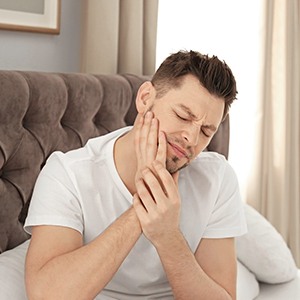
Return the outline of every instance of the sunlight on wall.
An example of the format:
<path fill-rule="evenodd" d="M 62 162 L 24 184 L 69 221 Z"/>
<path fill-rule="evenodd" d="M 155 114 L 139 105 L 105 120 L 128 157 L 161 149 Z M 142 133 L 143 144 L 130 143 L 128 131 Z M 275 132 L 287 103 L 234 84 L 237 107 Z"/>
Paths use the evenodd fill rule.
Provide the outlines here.
<path fill-rule="evenodd" d="M 229 161 L 237 173 L 244 199 L 247 177 L 251 164 L 251 157 L 255 141 L 254 123 L 259 92 L 259 74 L 261 38 L 261 17 L 263 1 L 259 0 L 246 1 L 234 0 L 159 0 L 157 51 L 157 68 L 166 56 L 181 49 L 196 50 L 204 54 L 217 55 L 219 59 L 224 60 L 231 68 L 236 78 L 238 91 L 238 99 L 233 105 L 230 112 L 231 121 L 231 129 Z"/>

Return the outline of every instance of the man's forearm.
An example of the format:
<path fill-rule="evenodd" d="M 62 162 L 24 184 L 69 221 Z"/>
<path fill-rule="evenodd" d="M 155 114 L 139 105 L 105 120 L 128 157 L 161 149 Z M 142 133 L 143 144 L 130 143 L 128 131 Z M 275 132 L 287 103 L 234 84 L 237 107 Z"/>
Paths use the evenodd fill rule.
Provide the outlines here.
<path fill-rule="evenodd" d="M 34 291 L 29 299 L 93 299 L 105 286 L 111 279 L 138 239 L 141 234 L 141 229 L 137 218 L 133 209 L 131 207 L 113 223 L 100 235 L 94 240 L 88 244 L 73 251 L 54 258 L 48 262 L 36 272 L 34 278 L 29 286 L 35 285 Z"/>
<path fill-rule="evenodd" d="M 178 232 L 178 234 L 174 235 L 171 239 L 160 244 L 156 245 L 156 247 L 174 294 L 174 299 L 179 300 L 187 300 L 191 299 L 195 300 L 202 299 L 231 300 L 233 299 L 224 288 L 223 288 L 214 281 L 206 274 L 198 263 L 194 255 L 191 251 L 181 232 Z"/>

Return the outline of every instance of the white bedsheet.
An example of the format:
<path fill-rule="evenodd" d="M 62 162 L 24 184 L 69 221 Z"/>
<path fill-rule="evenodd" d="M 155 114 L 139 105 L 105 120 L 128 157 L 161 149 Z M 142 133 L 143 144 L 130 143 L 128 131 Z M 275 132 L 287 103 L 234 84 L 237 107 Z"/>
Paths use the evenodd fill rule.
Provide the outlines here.
<path fill-rule="evenodd" d="M 260 292 L 258 289 L 258 284 L 253 274 L 240 263 L 238 263 L 238 300 L 251 300 L 259 293 L 255 300 L 300 300 L 300 268 L 298 271 L 297 278 L 287 283 L 273 285 L 260 283 Z M 27 241 L 14 249 L 6 252 L 0 255 L 0 300 L 23 300 L 27 299 L 25 295 L 24 276 L 24 265 L 25 255 L 29 242 Z"/>
<path fill-rule="evenodd" d="M 297 278 L 289 282 L 282 284 L 270 285 L 272 284 L 265 284 L 261 283 L 260 286 L 260 291 L 259 296 L 254 299 L 257 300 L 300 300 L 300 270 L 298 270 L 298 273 Z"/>

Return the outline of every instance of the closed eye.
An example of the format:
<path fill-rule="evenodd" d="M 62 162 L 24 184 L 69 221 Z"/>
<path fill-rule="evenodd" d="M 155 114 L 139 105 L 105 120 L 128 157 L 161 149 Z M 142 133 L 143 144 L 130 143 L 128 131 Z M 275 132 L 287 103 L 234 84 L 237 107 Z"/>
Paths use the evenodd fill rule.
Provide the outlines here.
<path fill-rule="evenodd" d="M 212 136 L 205 131 L 206 130 L 201 130 L 204 135 L 205 136 L 209 138 Z"/>
<path fill-rule="evenodd" d="M 187 118 L 182 116 L 175 112 L 176 115 L 180 120 L 185 121 L 189 121 L 189 119 Z"/>
<path fill-rule="evenodd" d="M 203 127 L 202 125 L 201 132 L 205 137 L 210 138 L 213 136 L 216 130 L 214 130 L 214 126 L 212 130 L 211 127 L 213 126 L 208 126 L 204 125 Z M 183 116 L 175 111 L 173 111 L 177 118 L 184 122 L 192 122 L 192 120 L 188 117 Z"/>

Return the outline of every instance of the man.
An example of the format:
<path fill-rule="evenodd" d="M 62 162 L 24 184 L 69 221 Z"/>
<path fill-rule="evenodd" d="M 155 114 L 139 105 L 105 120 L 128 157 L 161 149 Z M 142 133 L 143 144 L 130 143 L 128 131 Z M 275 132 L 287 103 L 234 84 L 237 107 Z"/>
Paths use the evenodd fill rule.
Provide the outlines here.
<path fill-rule="evenodd" d="M 235 299 L 236 295 L 236 261 L 233 238 L 246 232 L 236 176 L 223 156 L 214 153 L 202 152 L 209 143 L 236 96 L 235 80 L 228 66 L 216 57 L 208 57 L 196 52 L 181 51 L 168 57 L 159 68 L 151 81 L 143 83 L 139 89 L 136 100 L 138 114 L 134 126 L 121 129 L 101 137 L 91 139 L 85 147 L 64 154 L 60 152 L 52 154 L 37 181 L 25 227 L 32 235 L 26 261 L 26 285 L 29 299 Z"/>

